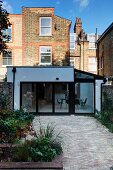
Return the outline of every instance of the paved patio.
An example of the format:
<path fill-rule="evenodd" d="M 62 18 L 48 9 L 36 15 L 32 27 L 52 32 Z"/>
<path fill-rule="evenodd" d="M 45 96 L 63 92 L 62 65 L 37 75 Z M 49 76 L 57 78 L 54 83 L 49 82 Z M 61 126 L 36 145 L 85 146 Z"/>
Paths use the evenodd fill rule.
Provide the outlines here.
<path fill-rule="evenodd" d="M 46 126 L 48 122 L 54 122 L 56 125 L 58 132 L 62 130 L 61 135 L 62 133 L 64 143 L 63 146 L 63 153 L 64 155 L 63 160 L 64 170 L 109 170 L 111 169 L 109 168 L 113 166 L 113 134 L 108 131 L 105 127 L 98 122 L 95 118 L 86 116 L 77 116 L 71 115 L 73 116 L 45 116 L 35 117 L 34 123 L 34 127 L 37 129 L 39 125 L 39 119 L 40 119 L 42 126 Z"/>

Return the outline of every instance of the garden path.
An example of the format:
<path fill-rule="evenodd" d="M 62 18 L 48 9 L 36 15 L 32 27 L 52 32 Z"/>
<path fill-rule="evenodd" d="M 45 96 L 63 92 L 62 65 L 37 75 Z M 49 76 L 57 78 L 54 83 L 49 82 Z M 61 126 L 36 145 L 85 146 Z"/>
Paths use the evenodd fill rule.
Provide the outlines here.
<path fill-rule="evenodd" d="M 38 130 L 39 124 L 39 119 L 40 119 L 42 126 L 46 126 L 48 122 L 54 122 L 59 133 L 60 130 L 61 132 L 64 142 L 63 145 L 63 162 L 64 170 L 109 170 L 111 169 L 109 168 L 113 166 L 113 134 L 108 131 L 105 127 L 98 122 L 95 118 L 86 116 L 76 116 L 73 115 L 69 116 L 45 116 L 35 117 L 34 122 L 34 128 Z"/>

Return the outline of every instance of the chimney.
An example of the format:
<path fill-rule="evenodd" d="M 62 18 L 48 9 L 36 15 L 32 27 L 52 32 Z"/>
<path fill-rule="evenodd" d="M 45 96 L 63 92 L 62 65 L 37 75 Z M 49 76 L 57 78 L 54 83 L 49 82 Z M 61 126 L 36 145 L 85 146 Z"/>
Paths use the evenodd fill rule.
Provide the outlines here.
<path fill-rule="evenodd" d="M 81 18 L 76 17 L 76 21 L 74 27 L 74 33 L 76 33 L 76 35 L 80 36 L 80 35 L 82 28 L 82 23 Z"/>

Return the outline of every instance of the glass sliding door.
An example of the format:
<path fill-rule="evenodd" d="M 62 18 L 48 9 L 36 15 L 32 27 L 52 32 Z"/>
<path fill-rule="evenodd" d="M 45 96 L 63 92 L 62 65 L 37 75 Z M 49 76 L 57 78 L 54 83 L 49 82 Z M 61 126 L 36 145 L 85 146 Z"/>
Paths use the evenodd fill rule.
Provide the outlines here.
<path fill-rule="evenodd" d="M 52 100 L 53 102 L 52 97 L 53 87 L 51 83 L 38 83 L 38 87 L 37 85 L 38 89 L 38 112 L 53 112 L 52 105 Z"/>
<path fill-rule="evenodd" d="M 79 82 L 75 84 L 75 113 L 94 113 L 94 83 L 88 83 L 90 82 L 86 83 L 88 82 L 85 83 Z"/>
<path fill-rule="evenodd" d="M 69 95 L 68 84 L 66 83 L 57 83 L 59 84 L 55 84 L 55 92 L 54 96 L 55 100 L 55 112 L 65 112 L 63 113 L 69 112 Z"/>
<path fill-rule="evenodd" d="M 36 84 L 34 83 L 22 83 L 22 94 L 21 92 L 22 96 L 22 99 L 21 97 L 22 103 L 22 108 L 26 111 L 32 112 L 36 112 Z"/>

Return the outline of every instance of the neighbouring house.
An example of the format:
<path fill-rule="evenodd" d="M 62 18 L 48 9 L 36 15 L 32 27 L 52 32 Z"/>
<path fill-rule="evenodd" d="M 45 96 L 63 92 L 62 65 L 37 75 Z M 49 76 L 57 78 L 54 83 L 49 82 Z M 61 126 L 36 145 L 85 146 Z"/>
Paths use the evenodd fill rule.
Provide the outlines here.
<path fill-rule="evenodd" d="M 97 42 L 97 51 L 98 67 L 98 74 L 106 77 L 112 80 L 113 76 L 113 22 L 103 33 L 100 37 Z"/>
<path fill-rule="evenodd" d="M 57 114 L 57 115 L 66 114 L 95 114 L 95 110 L 101 111 L 101 98 L 102 98 L 101 94 L 103 81 L 103 77 L 90 73 L 78 70 L 71 66 L 61 66 L 63 67 L 57 66 L 30 66 L 18 66 L 14 67 L 9 65 L 8 69 L 7 76 L 7 81 L 12 83 L 13 85 L 13 107 L 14 109 L 18 109 L 22 108 L 31 112 L 35 112 L 38 114 L 48 114 L 52 115 Z"/>
<path fill-rule="evenodd" d="M 61 17 L 54 14 L 54 8 L 31 8 L 23 7 L 22 10 L 22 14 L 11 14 L 9 15 L 9 19 L 12 25 L 8 29 L 4 31 L 4 34 L 7 34 L 11 36 L 10 40 L 7 44 L 8 46 L 8 50 L 7 48 L 8 53 L 4 52 L 0 57 L 0 76 L 1 80 L 5 75 L 7 68 L 5 67 L 10 65 L 17 66 L 24 66 L 45 65 L 69 65 L 69 58 L 70 54 L 69 43 L 70 31 L 71 21 L 67 19 Z"/>
<path fill-rule="evenodd" d="M 97 74 L 97 65 L 96 48 L 96 42 L 98 38 L 98 37 L 97 33 L 85 34 L 82 27 L 82 22 L 80 18 L 76 18 L 74 29 L 74 33 L 70 33 L 70 64 L 74 66 L 77 69 L 88 72 L 92 73 Z"/>
<path fill-rule="evenodd" d="M 22 14 L 10 14 L 9 19 L 12 25 L 6 30 L 2 33 L 9 35 L 11 39 L 7 43 L 8 46 L 7 53 L 5 52 L 0 55 L 0 79 L 3 79 L 5 75 L 7 70 L 7 66 L 23 66 L 46 65 L 70 65 L 74 65 L 75 68 L 83 71 L 90 72 L 95 74 L 97 73 L 97 69 L 96 48 L 95 43 L 98 37 L 97 34 L 85 34 L 82 28 L 82 22 L 80 18 L 76 18 L 74 29 L 74 33 L 70 33 L 71 21 L 62 17 L 55 15 L 54 8 L 44 7 L 40 8 L 26 7 L 22 7 Z"/>

